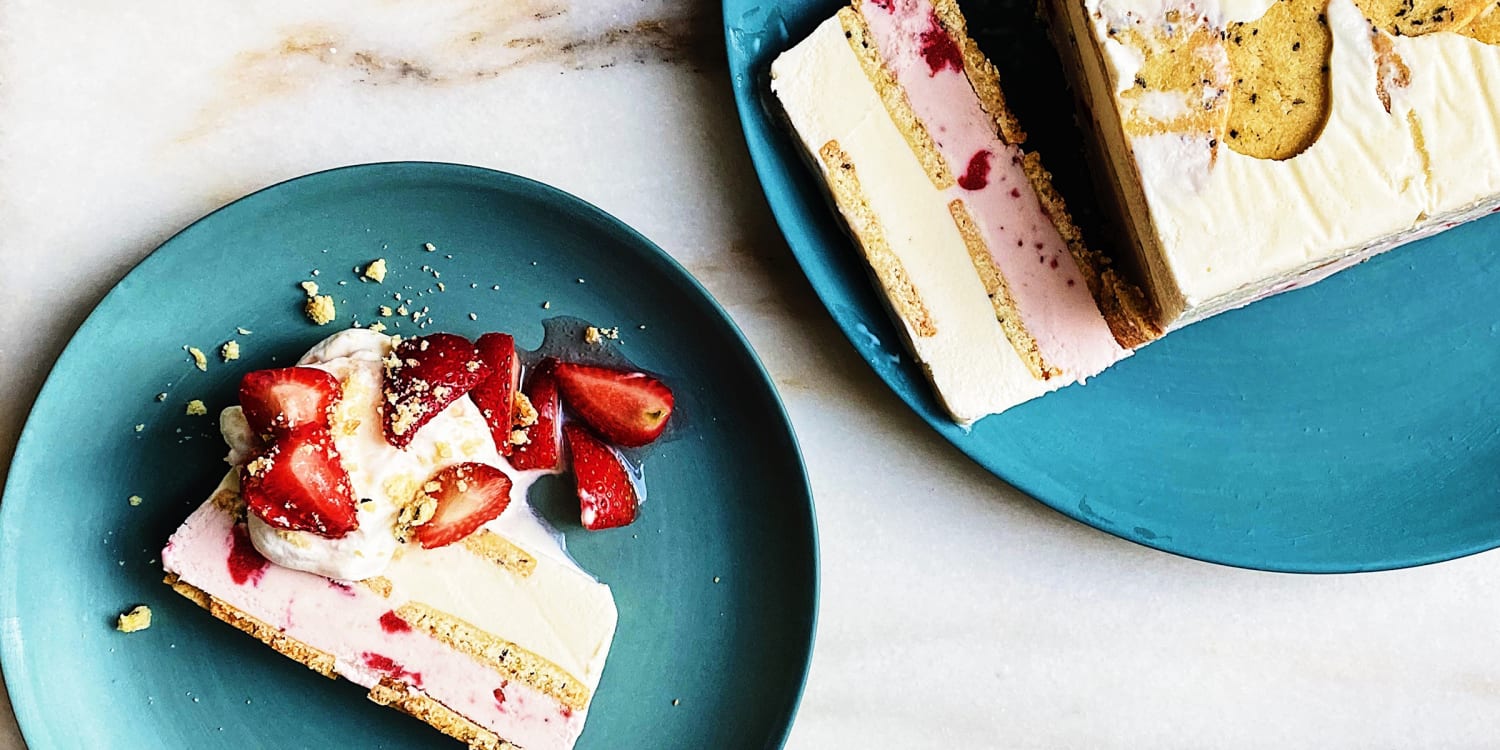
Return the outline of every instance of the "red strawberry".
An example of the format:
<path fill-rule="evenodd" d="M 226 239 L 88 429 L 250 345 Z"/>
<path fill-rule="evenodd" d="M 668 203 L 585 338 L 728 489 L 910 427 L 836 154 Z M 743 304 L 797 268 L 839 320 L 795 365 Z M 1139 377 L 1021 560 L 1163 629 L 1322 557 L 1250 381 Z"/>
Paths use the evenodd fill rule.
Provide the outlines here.
<path fill-rule="evenodd" d="M 473 533 L 483 524 L 499 516 L 509 504 L 512 483 L 509 477 L 496 467 L 480 463 L 461 463 L 444 468 L 429 480 L 440 486 L 427 494 L 437 501 L 435 511 L 428 521 L 415 529 L 414 536 L 423 548 L 434 548 L 453 543 Z"/>
<path fill-rule="evenodd" d="M 488 374 L 475 346 L 460 335 L 437 333 L 403 340 L 396 345 L 386 359 L 384 386 L 386 398 L 383 408 L 385 437 L 392 446 L 402 449 L 411 442 L 418 430 L 449 405 L 464 395 Z"/>
<path fill-rule="evenodd" d="M 239 391 L 239 400 L 248 423 L 257 434 L 264 435 L 295 430 L 309 425 L 327 428 L 330 423 L 330 411 L 341 396 L 341 384 L 332 374 L 316 368 L 296 366 L 287 368 L 260 370 L 247 373 L 242 379 Z"/>
<path fill-rule="evenodd" d="M 523 470 L 538 469 L 551 471 L 560 468 L 562 440 L 562 418 L 557 381 L 554 376 L 555 360 L 546 359 L 527 378 L 526 393 L 536 412 L 536 422 L 526 430 L 528 441 L 516 447 L 510 460 L 514 468 Z"/>
<path fill-rule="evenodd" d="M 514 397 L 519 389 L 520 364 L 511 335 L 501 333 L 486 333 L 477 340 L 476 347 L 490 374 L 470 391 L 470 395 L 488 424 L 496 447 L 501 455 L 511 456 L 513 447 L 510 437 L 514 424 Z"/>
<path fill-rule="evenodd" d="M 646 374 L 571 363 L 558 363 L 556 370 L 556 379 L 563 398 L 572 411 L 607 441 L 619 446 L 636 447 L 648 444 L 657 438 L 664 429 L 672 413 L 674 397 L 670 389 L 660 381 Z"/>
<path fill-rule="evenodd" d="M 250 511 L 275 528 L 312 532 L 330 538 L 338 538 L 357 528 L 356 508 L 349 477 L 338 458 L 330 433 L 324 427 L 303 426 L 280 434 L 253 460 L 242 469 L 242 494 Z"/>
<path fill-rule="evenodd" d="M 589 530 L 598 530 L 628 525 L 636 519 L 639 500 L 635 486 L 622 457 L 612 448 L 595 437 L 584 427 L 569 423 L 564 428 L 570 452 L 580 505 L 582 525 Z"/>

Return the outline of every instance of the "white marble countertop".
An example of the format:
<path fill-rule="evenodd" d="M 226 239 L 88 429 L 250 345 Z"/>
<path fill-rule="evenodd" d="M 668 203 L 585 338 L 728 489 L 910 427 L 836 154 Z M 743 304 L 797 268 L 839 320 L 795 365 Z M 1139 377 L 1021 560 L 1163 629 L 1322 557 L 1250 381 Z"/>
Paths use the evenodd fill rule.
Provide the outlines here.
<path fill-rule="evenodd" d="M 0 477 L 48 367 L 95 302 L 142 256 L 189 221 L 246 192 L 298 174 L 348 163 L 400 159 L 459 161 L 514 171 L 573 191 L 634 225 L 680 260 L 707 285 L 746 332 L 779 384 L 807 456 L 822 534 L 823 598 L 814 667 L 789 747 L 1075 747 L 1480 748 L 1500 743 L 1500 553 L 1407 571 L 1351 576 L 1288 576 L 1215 567 L 1140 548 L 1062 518 L 986 474 L 929 431 L 864 366 L 815 300 L 771 221 L 741 142 L 724 65 L 717 5 L 684 0 L 484 3 L 463 0 L 109 4 L 8 0 L 0 4 L 0 370 Z M 0 692 L 0 750 L 23 745 Z"/>

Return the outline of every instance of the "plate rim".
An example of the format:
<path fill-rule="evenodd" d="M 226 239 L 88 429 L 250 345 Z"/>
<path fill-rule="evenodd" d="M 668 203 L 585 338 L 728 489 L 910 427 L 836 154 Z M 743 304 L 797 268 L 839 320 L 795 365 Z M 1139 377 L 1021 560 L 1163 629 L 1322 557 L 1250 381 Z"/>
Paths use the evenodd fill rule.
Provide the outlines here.
<path fill-rule="evenodd" d="M 773 114 L 762 110 L 760 96 L 761 66 L 754 56 L 743 51 L 735 36 L 738 28 L 731 14 L 741 17 L 751 12 L 777 13 L 784 0 L 767 4 L 744 0 L 722 0 L 721 7 L 728 75 L 745 144 L 761 190 L 787 246 L 819 300 L 860 359 L 906 406 L 975 465 L 1043 506 L 1088 527 L 1138 545 L 1188 559 L 1242 569 L 1278 573 L 1329 575 L 1408 569 L 1449 562 L 1500 548 L 1500 537 L 1434 553 L 1382 558 L 1375 562 L 1333 561 L 1327 562 L 1262 559 L 1180 545 L 1169 537 L 1134 535 L 1130 529 L 1109 526 L 1075 506 L 1050 500 L 1025 476 L 1024 467 L 989 462 L 982 456 L 968 430 L 951 421 L 939 408 L 925 377 L 918 378 L 923 387 L 904 389 L 858 345 L 869 335 L 861 330 L 866 324 L 841 311 L 833 298 L 836 285 L 820 282 L 808 267 L 821 263 L 817 255 L 826 249 L 815 241 L 814 232 L 793 213 L 794 197 L 772 189 L 772 167 L 783 162 L 769 132 L 776 127 Z M 902 344 L 903 368 L 916 366 Z"/>
<path fill-rule="evenodd" d="M 69 333 L 67 343 L 49 368 L 47 376 L 28 409 L 6 475 L 5 493 L 0 494 L 0 542 L 18 538 L 13 479 L 32 451 L 37 428 L 32 424 L 38 407 L 54 387 L 59 364 L 73 355 L 80 333 L 100 323 L 99 311 L 136 271 L 199 226 L 256 197 L 301 183 L 352 173 L 392 171 L 423 170 L 441 178 L 462 174 L 477 177 L 489 187 L 515 188 L 546 200 L 569 204 L 626 237 L 643 250 L 642 257 L 660 264 L 667 273 L 680 278 L 705 301 L 752 363 L 754 372 L 770 395 L 773 423 L 783 429 L 796 469 L 793 485 L 799 484 L 805 502 L 794 506 L 806 515 L 809 601 L 804 648 L 797 650 L 801 658 L 800 671 L 780 728 L 770 732 L 779 745 L 786 745 L 806 692 L 817 635 L 821 601 L 821 550 L 814 494 L 800 442 L 780 393 L 756 350 L 723 306 L 680 262 L 635 228 L 595 204 L 561 188 L 512 172 L 464 163 L 420 160 L 397 160 L 349 164 L 305 173 L 255 189 L 215 208 L 179 229 L 131 266 L 112 283 L 107 293 L 94 303 L 85 319 Z M 14 606 L 15 596 L 0 597 L 0 672 L 23 743 L 37 750 L 46 713 L 22 678 L 31 673 L 25 661 L 26 645 L 19 636 L 20 611 Z M 19 581 L 20 560 L 14 543 L 0 543 L 0 589 L 14 593 L 7 581 Z"/>

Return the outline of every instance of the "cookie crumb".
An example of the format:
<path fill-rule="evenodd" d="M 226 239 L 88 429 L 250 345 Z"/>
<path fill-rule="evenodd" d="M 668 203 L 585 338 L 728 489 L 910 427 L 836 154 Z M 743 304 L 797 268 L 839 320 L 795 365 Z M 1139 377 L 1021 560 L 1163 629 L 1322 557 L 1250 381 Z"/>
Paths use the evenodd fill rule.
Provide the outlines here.
<path fill-rule="evenodd" d="M 536 423 L 539 415 L 533 404 L 527 395 L 518 391 L 513 394 L 513 404 L 515 412 L 515 424 L 521 427 L 528 427 Z"/>
<path fill-rule="evenodd" d="M 576 280 L 578 284 L 583 284 L 585 283 L 585 279 L 581 277 L 580 277 Z"/>
<path fill-rule="evenodd" d="M 477 314 L 471 312 L 467 315 L 471 321 L 477 321 Z"/>
<path fill-rule="evenodd" d="M 397 308 L 395 312 L 401 316 L 405 316 L 409 314 L 407 308 L 403 305 Z"/>
<path fill-rule="evenodd" d="M 236 330 L 238 334 L 243 335 L 251 335 L 252 331 L 243 327 L 237 327 Z"/>
<path fill-rule="evenodd" d="M 386 326 L 380 321 L 376 321 L 371 323 L 368 327 L 369 330 L 376 332 L 382 332 L 386 330 Z"/>
<path fill-rule="evenodd" d="M 143 500 L 142 496 L 136 495 L 131 495 L 128 499 L 129 505 L 134 506 L 138 506 L 142 504 Z"/>
<path fill-rule="evenodd" d="M 220 354 L 223 361 L 227 362 L 237 360 L 240 356 L 240 346 L 236 340 L 230 340 L 221 347 Z"/>
<path fill-rule="evenodd" d="M 715 576 L 714 578 L 713 576 L 712 582 L 716 584 L 720 583 L 721 579 L 719 576 Z"/>
<path fill-rule="evenodd" d="M 383 317 L 389 317 L 394 313 L 391 307 L 384 305 L 378 306 L 378 314 Z"/>
<path fill-rule="evenodd" d="M 327 295 L 318 295 L 309 298 L 304 307 L 305 314 L 311 321 L 318 325 L 324 325 L 336 319 L 336 310 L 332 297 Z"/>
<path fill-rule="evenodd" d="M 168 394 L 166 392 L 158 393 L 155 400 L 159 402 L 164 402 L 166 399 Z"/>
<path fill-rule="evenodd" d="M 551 305 L 550 306 L 550 301 L 545 301 L 541 304 L 542 309 L 550 309 Z"/>
<path fill-rule="evenodd" d="M 428 252 L 435 252 L 436 248 L 432 243 L 428 242 L 423 245 L 424 249 Z"/>
<path fill-rule="evenodd" d="M 207 372 L 207 357 L 201 350 L 195 347 L 185 347 L 198 370 Z"/>
<path fill-rule="evenodd" d="M 368 263 L 361 276 L 377 283 L 383 283 L 387 272 L 387 265 L 385 259 L 381 258 Z"/>
<path fill-rule="evenodd" d="M 530 441 L 528 433 L 524 430 L 516 429 L 517 430 L 512 430 L 509 436 L 509 442 L 513 445 L 518 446 L 528 444 Z"/>
<path fill-rule="evenodd" d="M 119 615 L 116 626 L 118 631 L 125 633 L 132 633 L 150 628 L 152 612 L 147 605 L 138 605 L 128 612 Z"/>
<path fill-rule="evenodd" d="M 317 283 L 312 281 L 302 281 L 300 286 L 304 291 L 308 298 L 312 298 L 317 296 L 319 291 L 319 287 Z"/>
<path fill-rule="evenodd" d="M 195 416 L 206 415 L 208 411 L 203 401 L 198 399 L 193 399 L 187 403 L 185 413 L 190 416 Z"/>
<path fill-rule="evenodd" d="M 598 345 L 602 340 L 601 330 L 594 326 L 589 326 L 584 330 L 583 338 L 586 343 L 592 345 Z"/>
<path fill-rule="evenodd" d="M 673 699 L 672 704 L 673 706 L 677 706 L 681 703 L 679 699 Z"/>
<path fill-rule="evenodd" d="M 439 281 L 436 286 L 439 292 L 445 292 L 446 290 L 445 284 Z"/>
<path fill-rule="evenodd" d="M 143 431 L 146 425 L 143 424 L 136 424 L 134 427 L 134 431 L 138 433 Z"/>
<path fill-rule="evenodd" d="M 490 288 L 494 291 L 499 291 L 501 287 L 497 284 L 498 285 L 494 285 Z"/>

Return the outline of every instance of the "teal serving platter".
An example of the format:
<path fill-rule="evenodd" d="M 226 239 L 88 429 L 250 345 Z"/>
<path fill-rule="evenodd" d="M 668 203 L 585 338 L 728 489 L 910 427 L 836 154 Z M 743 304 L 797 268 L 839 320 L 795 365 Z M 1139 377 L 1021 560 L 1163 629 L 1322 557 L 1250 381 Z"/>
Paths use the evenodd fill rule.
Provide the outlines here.
<path fill-rule="evenodd" d="M 395 292 L 430 310 L 430 331 L 511 331 L 526 349 L 540 345 L 544 318 L 569 316 L 620 329 L 619 352 L 672 384 L 678 401 L 673 429 L 643 456 L 648 497 L 635 525 L 602 533 L 582 530 L 570 479 L 546 479 L 531 490 L 531 502 L 564 533 L 571 555 L 613 589 L 620 615 L 617 634 L 578 749 L 627 747 L 764 748 L 783 744 L 800 697 L 813 640 L 817 600 L 817 543 L 811 496 L 795 438 L 771 382 L 743 336 L 706 291 L 658 247 L 604 212 L 556 189 L 515 175 L 451 164 L 391 163 L 337 169 L 278 184 L 222 208 L 171 238 L 120 281 L 75 334 L 46 381 L 20 439 L 0 509 L 0 662 L 24 737 L 33 750 L 60 748 L 340 747 L 403 748 L 459 747 L 417 720 L 373 704 L 352 683 L 326 680 L 217 620 L 163 585 L 158 553 L 173 529 L 208 495 L 225 469 L 215 418 L 248 370 L 288 364 L 337 327 L 371 322 Z M 313 280 L 335 298 L 340 318 L 328 327 L 313 326 L 302 314 L 302 280 Z M 155 612 L 150 629 L 129 635 L 114 631 L 115 615 L 139 603 Z M 384 284 L 362 282 L 353 270 L 379 257 L 390 265 Z M 216 349 L 231 338 L 241 344 L 241 359 L 222 363 Z M 209 354 L 208 372 L 197 371 L 184 348 L 190 344 Z M 185 414 L 190 399 L 204 400 L 211 416 Z M 417 333 L 409 319 L 391 332 Z"/>
<path fill-rule="evenodd" d="M 767 86 L 769 63 L 841 6 L 836 0 L 724 0 L 723 9 L 730 75 L 747 143 L 767 199 L 798 262 L 837 324 L 872 368 L 930 427 L 999 478 L 1074 519 L 1140 544 L 1198 559 L 1265 570 L 1332 573 L 1398 568 L 1446 560 L 1500 546 L 1500 295 L 1500 216 L 1491 216 L 1383 255 L 1335 278 L 1178 330 L 1080 387 L 1068 388 L 963 429 L 948 421 L 906 350 L 869 280 L 862 259 L 835 219 L 818 179 L 808 170 Z M 1092 243 L 1112 240 L 1095 207 L 1070 93 L 1030 0 L 962 3 L 972 34 L 998 67 L 1007 96 Z"/>

